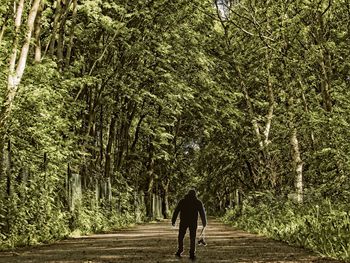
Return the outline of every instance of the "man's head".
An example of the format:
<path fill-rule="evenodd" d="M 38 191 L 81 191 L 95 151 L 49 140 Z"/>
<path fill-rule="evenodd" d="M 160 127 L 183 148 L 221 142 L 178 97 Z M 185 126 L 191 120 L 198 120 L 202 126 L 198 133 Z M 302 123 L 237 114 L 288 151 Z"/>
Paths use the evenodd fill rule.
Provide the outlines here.
<path fill-rule="evenodd" d="M 189 190 L 188 195 L 190 197 L 196 197 L 196 191 L 194 189 L 190 189 L 192 190 Z"/>

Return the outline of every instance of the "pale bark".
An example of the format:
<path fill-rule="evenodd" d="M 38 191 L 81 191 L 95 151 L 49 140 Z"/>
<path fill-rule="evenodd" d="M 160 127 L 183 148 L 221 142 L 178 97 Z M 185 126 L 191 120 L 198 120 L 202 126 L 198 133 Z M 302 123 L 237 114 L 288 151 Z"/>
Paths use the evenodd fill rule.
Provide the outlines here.
<path fill-rule="evenodd" d="M 299 148 L 299 144 L 297 136 L 297 129 L 293 127 L 291 134 L 290 142 L 292 147 L 292 156 L 294 165 L 295 173 L 295 187 L 297 200 L 298 204 L 303 202 L 303 164 Z"/>
<path fill-rule="evenodd" d="M 37 16 L 35 20 L 34 39 L 35 37 L 35 51 L 34 60 L 37 64 L 38 63 L 41 61 L 41 42 L 40 38 L 41 30 L 41 17 L 43 8 L 43 4 L 41 4 L 38 11 Z"/>
<path fill-rule="evenodd" d="M 21 25 L 24 4 L 24 0 L 20 0 L 17 7 L 15 21 L 15 32 L 16 32 L 13 43 L 12 53 L 10 58 L 8 80 L 5 101 L 2 107 L 0 114 L 0 148 L 1 156 L 0 160 L 3 160 L 3 149 L 6 144 L 8 129 L 9 124 L 8 124 L 13 106 L 13 102 L 17 92 L 18 87 L 22 78 L 26 64 L 31 39 L 34 26 L 34 22 L 36 17 L 40 2 L 40 0 L 34 0 L 30 11 L 27 20 L 25 37 L 21 52 L 19 58 L 18 62 L 16 64 L 17 56 L 17 51 L 19 43 L 18 36 Z"/>
<path fill-rule="evenodd" d="M 275 105 L 274 96 L 271 80 L 270 71 L 268 67 L 268 78 L 267 89 L 269 101 L 269 108 L 268 113 L 266 119 L 266 123 L 264 133 L 264 137 L 265 137 L 264 141 L 264 145 L 267 146 L 269 143 L 269 136 L 274 110 Z"/>
<path fill-rule="evenodd" d="M 4 34 L 4 33 L 6 29 L 6 24 L 4 23 L 1 28 L 0 35 L 0 46 L 2 41 Z"/>
<path fill-rule="evenodd" d="M 250 97 L 247 89 L 243 80 L 243 78 L 239 67 L 237 66 L 235 67 L 238 73 L 240 79 L 240 83 L 243 90 L 244 96 L 247 104 L 248 110 L 248 112 L 250 116 L 252 125 L 253 125 L 253 129 L 257 138 L 260 149 L 263 149 L 264 144 L 262 139 L 258 123 L 255 117 L 254 116 L 254 112 Z"/>
<path fill-rule="evenodd" d="M 3 18 L 2 22 L 0 24 L 0 29 L 1 27 L 0 34 L 0 46 L 6 29 L 7 28 L 7 24 L 10 14 L 9 10 Z"/>
<path fill-rule="evenodd" d="M 13 78 L 15 73 L 16 62 L 18 49 L 18 36 L 20 28 L 22 22 L 22 18 L 24 5 L 24 0 L 20 0 L 17 7 L 15 18 L 15 33 L 14 40 L 12 46 L 12 51 L 10 59 L 9 68 L 9 72 L 8 83 L 13 82 Z"/>
<path fill-rule="evenodd" d="M 15 18 L 15 34 L 12 46 L 12 52 L 10 58 L 9 65 L 9 69 L 6 98 L 1 110 L 0 121 L 1 132 L 0 141 L 1 141 L 0 146 L 0 150 L 3 156 L 3 151 L 5 143 L 5 137 L 7 133 L 7 120 L 10 114 L 12 107 L 12 102 L 14 97 L 16 93 L 16 86 L 15 84 L 16 72 L 15 72 L 17 56 L 18 51 L 19 33 L 22 21 L 23 10 L 24 6 L 24 0 L 20 0 L 17 7 Z"/>
<path fill-rule="evenodd" d="M 27 25 L 27 29 L 25 41 L 23 45 L 16 70 L 16 76 L 15 85 L 18 86 L 22 78 L 26 64 L 27 59 L 30 45 L 30 41 L 31 39 L 34 26 L 34 22 L 39 8 L 40 2 L 42 0 L 34 0 L 33 5 L 30 11 L 28 18 Z"/>

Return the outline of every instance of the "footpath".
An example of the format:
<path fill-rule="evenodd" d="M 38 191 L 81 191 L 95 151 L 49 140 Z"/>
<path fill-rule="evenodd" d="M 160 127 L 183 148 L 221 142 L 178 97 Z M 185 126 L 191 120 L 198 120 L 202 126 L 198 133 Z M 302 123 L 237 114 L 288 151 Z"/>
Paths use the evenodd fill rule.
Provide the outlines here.
<path fill-rule="evenodd" d="M 144 263 L 177 262 L 182 263 L 191 262 L 188 257 L 189 243 L 188 232 L 185 239 L 185 251 L 180 259 L 174 256 L 177 246 L 177 229 L 172 228 L 169 221 L 163 221 L 158 223 L 152 223 L 141 225 L 128 229 L 105 234 L 98 234 L 65 240 L 53 244 L 17 249 L 10 252 L 0 252 L 0 263 L 13 263 L 17 262 L 24 263 L 39 262 L 85 263 L 140 262 Z M 323 258 L 307 250 L 290 246 L 284 243 L 234 229 L 215 220 L 209 220 L 207 229 L 205 230 L 207 246 L 197 246 L 197 263 L 218 263 L 222 262 L 257 263 L 278 262 L 283 263 L 302 262 L 325 263 L 335 263 L 339 261 Z M 198 235 L 201 228 L 199 226 Z"/>

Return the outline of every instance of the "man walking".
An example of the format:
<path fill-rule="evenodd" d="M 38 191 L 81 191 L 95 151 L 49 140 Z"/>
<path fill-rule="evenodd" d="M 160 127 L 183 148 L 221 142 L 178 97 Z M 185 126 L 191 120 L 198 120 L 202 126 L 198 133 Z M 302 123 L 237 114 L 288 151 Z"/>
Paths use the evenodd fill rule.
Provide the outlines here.
<path fill-rule="evenodd" d="M 196 232 L 197 230 L 198 212 L 200 215 L 203 227 L 204 228 L 206 227 L 207 223 L 205 211 L 202 203 L 196 196 L 195 190 L 190 190 L 185 196 L 177 205 L 173 214 L 172 220 L 172 224 L 174 227 L 178 215 L 180 212 L 180 221 L 178 239 L 178 250 L 175 255 L 180 257 L 183 251 L 183 240 L 188 227 L 189 228 L 190 236 L 190 259 L 195 260 Z"/>

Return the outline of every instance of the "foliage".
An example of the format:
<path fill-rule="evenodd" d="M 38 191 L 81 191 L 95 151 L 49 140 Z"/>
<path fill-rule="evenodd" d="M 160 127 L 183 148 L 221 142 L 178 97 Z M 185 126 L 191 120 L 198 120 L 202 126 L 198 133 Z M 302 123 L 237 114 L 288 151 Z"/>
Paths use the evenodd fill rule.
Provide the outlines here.
<path fill-rule="evenodd" d="M 128 207 L 124 207 L 125 212 L 121 214 L 117 206 L 117 200 L 113 200 L 113 206 L 109 209 L 101 208 L 96 204 L 91 203 L 94 193 L 85 193 L 81 206 L 76 207 L 70 219 L 72 221 L 71 230 L 73 234 L 85 234 L 108 231 L 115 230 L 129 226 L 136 222 L 135 217 L 136 216 L 133 211 L 129 211 Z"/>
<path fill-rule="evenodd" d="M 302 206 L 291 201 L 274 199 L 271 193 L 260 193 L 258 194 L 253 194 L 250 199 L 245 201 L 241 212 L 237 209 L 229 210 L 222 219 L 225 222 L 240 228 L 274 238 L 274 239 L 284 241 L 290 244 L 308 248 L 325 256 L 341 259 L 349 260 L 349 246 L 350 242 L 348 234 L 350 225 L 350 214 L 347 212 L 349 209 L 348 205 L 340 202 L 333 202 L 328 199 L 316 200 L 310 200 Z"/>

